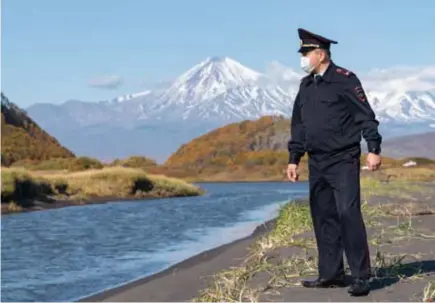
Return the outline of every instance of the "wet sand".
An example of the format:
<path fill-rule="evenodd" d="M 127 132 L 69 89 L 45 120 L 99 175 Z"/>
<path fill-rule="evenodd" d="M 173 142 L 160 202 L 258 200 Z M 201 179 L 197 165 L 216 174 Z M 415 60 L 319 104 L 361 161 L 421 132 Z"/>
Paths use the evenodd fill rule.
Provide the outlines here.
<path fill-rule="evenodd" d="M 297 284 L 299 279 L 308 277 L 281 277 L 281 284 L 271 285 L 274 270 L 258 272 L 248 282 L 246 286 L 258 292 L 257 301 L 341 301 L 345 302 L 390 301 L 422 301 L 424 287 L 431 281 L 435 281 L 435 190 L 430 193 L 418 193 L 412 198 L 401 198 L 384 196 L 372 197 L 368 204 L 379 205 L 391 205 L 395 211 L 412 210 L 413 214 L 402 213 L 391 216 L 377 216 L 365 218 L 368 233 L 372 264 L 375 275 L 371 283 L 372 290 L 368 297 L 350 297 L 345 288 L 319 289 L 313 290 L 304 288 Z M 81 301 L 167 301 L 189 301 L 198 296 L 200 291 L 213 284 L 213 275 L 228 269 L 241 266 L 248 255 L 249 247 L 257 241 L 258 237 L 272 230 L 277 220 L 271 220 L 266 224 L 259 226 L 251 236 L 236 241 L 200 254 L 155 275 L 82 299 Z M 267 260 L 272 264 L 277 264 L 282 261 L 304 258 L 315 259 L 317 252 L 316 247 L 304 248 L 292 246 L 278 248 L 268 252 Z M 314 243 L 314 233 L 310 231 L 297 236 L 302 239 L 309 240 Z M 250 301 L 247 297 L 242 301 Z"/>
<path fill-rule="evenodd" d="M 156 302 L 171 301 L 187 301 L 196 296 L 201 289 L 204 289 L 211 280 L 212 275 L 226 268 L 240 265 L 246 256 L 250 245 L 254 244 L 257 238 L 266 233 L 274 227 L 276 220 L 271 220 L 266 223 L 257 227 L 253 233 L 249 236 L 204 252 L 192 257 L 156 274 L 88 297 L 83 298 L 78 302 L 87 302 L 104 301 L 113 302 L 152 301 Z"/>

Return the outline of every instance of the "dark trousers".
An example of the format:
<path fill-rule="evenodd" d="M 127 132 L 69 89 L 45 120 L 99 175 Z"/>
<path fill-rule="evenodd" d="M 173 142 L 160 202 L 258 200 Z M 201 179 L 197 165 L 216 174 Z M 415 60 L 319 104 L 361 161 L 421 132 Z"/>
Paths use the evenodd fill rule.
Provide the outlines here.
<path fill-rule="evenodd" d="M 370 278 L 370 258 L 367 240 L 366 229 L 362 218 L 360 198 L 360 150 L 344 152 L 333 156 L 310 155 L 309 167 L 310 206 L 319 256 L 318 268 L 320 277 L 326 279 L 340 278 L 344 276 L 343 255 L 343 249 L 354 278 Z"/>

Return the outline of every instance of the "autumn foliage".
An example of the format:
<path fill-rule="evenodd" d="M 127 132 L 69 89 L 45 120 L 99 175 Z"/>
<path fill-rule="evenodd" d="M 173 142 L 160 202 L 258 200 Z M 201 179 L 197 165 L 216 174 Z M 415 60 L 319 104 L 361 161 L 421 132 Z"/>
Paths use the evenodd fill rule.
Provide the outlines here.
<path fill-rule="evenodd" d="M 235 165 L 247 162 L 253 157 L 256 158 L 256 152 L 263 151 L 285 151 L 287 146 L 283 144 L 283 135 L 288 137 L 289 131 L 289 120 L 279 117 L 266 116 L 254 121 L 247 120 L 239 123 L 230 124 L 212 131 L 204 135 L 194 139 L 190 142 L 181 146 L 166 162 L 164 166 L 169 166 L 173 168 L 180 167 L 200 169 L 212 166 L 220 166 Z"/>
<path fill-rule="evenodd" d="M 110 165 L 113 166 L 119 166 L 133 168 L 140 168 L 146 170 L 152 168 L 159 166 L 158 165 L 156 161 L 143 156 L 131 156 L 131 157 L 124 159 L 117 159 L 113 161 Z"/>
<path fill-rule="evenodd" d="M 233 123 L 214 130 L 183 145 L 165 162 L 164 166 L 166 174 L 182 177 L 184 176 L 202 180 L 266 180 L 270 179 L 279 180 L 285 178 L 285 171 L 288 161 L 287 141 L 290 135 L 290 121 L 280 116 L 265 116 L 256 120 L 246 120 L 239 123 Z"/>
<path fill-rule="evenodd" d="M 110 163 L 105 164 L 96 159 L 88 157 L 77 157 L 70 151 L 64 147 L 54 138 L 41 129 L 26 113 L 11 102 L 2 93 L 2 166 L 7 166 L 15 168 L 22 168 L 33 171 L 63 171 L 74 172 L 86 170 L 100 170 L 106 167 L 118 167 L 140 169 L 151 174 L 162 174 L 173 177 L 182 178 L 198 181 L 228 181 L 285 180 L 288 157 L 287 143 L 290 137 L 290 120 L 280 116 L 265 116 L 255 120 L 247 120 L 237 123 L 233 123 L 216 129 L 194 139 L 188 143 L 181 146 L 163 165 L 159 165 L 153 160 L 143 156 L 134 156 L 124 159 L 117 159 Z M 420 165 L 425 165 L 431 172 L 435 165 L 434 160 L 419 158 L 394 159 L 383 157 L 382 168 L 387 175 L 398 175 L 397 170 L 401 170 L 404 163 L 410 160 L 416 160 Z M 299 165 L 300 181 L 308 178 L 307 163 L 307 154 Z M 364 167 L 366 155 L 362 155 L 361 163 Z M 406 169 L 407 174 L 416 170 Z"/>
<path fill-rule="evenodd" d="M 73 153 L 61 145 L 58 141 L 43 130 L 22 110 L 17 106 L 8 100 L 2 92 L 1 97 L 1 129 L 2 133 L 1 144 L 1 164 L 7 166 L 17 161 L 25 159 L 32 160 L 46 160 L 54 158 L 72 158 L 76 156 Z"/>
<path fill-rule="evenodd" d="M 162 173 L 173 176 L 205 181 L 264 180 L 285 180 L 289 154 L 287 148 L 287 143 L 290 137 L 290 120 L 277 116 L 266 116 L 256 120 L 248 120 L 238 123 L 230 124 L 212 131 L 191 141 L 187 144 L 181 146 L 166 162 L 162 167 L 156 168 Z M 386 178 L 391 175 L 397 175 L 397 170 L 401 171 L 405 169 L 407 174 L 414 173 L 415 169 L 402 168 L 402 165 L 408 161 L 414 159 L 419 163 L 419 167 L 427 166 L 429 170 L 433 171 L 435 164 L 432 160 L 420 158 L 395 159 L 382 156 L 382 176 Z M 308 176 L 307 154 L 304 155 L 299 166 L 300 180 L 306 180 Z M 362 154 L 361 159 L 361 167 L 366 165 L 366 154 Z M 389 171 L 394 168 L 394 172 Z"/>
<path fill-rule="evenodd" d="M 92 169 L 100 169 L 104 167 L 104 164 L 97 159 L 83 156 L 82 157 L 70 158 L 54 158 L 46 160 L 33 160 L 25 159 L 14 162 L 10 167 L 24 168 L 29 170 L 40 171 L 72 171 L 70 172 Z"/>

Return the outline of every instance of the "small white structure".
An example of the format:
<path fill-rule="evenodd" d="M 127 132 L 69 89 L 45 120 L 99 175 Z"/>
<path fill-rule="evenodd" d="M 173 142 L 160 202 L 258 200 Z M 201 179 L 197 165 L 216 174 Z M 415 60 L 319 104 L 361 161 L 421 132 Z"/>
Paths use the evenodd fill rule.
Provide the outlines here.
<path fill-rule="evenodd" d="M 404 167 L 410 167 L 415 166 L 418 164 L 414 161 L 411 160 L 407 162 L 402 165 Z"/>
<path fill-rule="evenodd" d="M 368 166 L 364 166 L 360 169 L 364 170 L 368 170 L 369 169 Z"/>

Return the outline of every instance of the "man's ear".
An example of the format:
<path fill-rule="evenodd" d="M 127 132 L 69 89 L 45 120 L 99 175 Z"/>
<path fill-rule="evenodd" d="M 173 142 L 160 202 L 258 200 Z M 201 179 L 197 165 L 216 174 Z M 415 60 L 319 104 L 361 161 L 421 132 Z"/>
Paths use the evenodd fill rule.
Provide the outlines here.
<path fill-rule="evenodd" d="M 328 55 L 326 51 L 325 50 L 321 50 L 321 62 L 326 62 L 328 58 Z"/>

